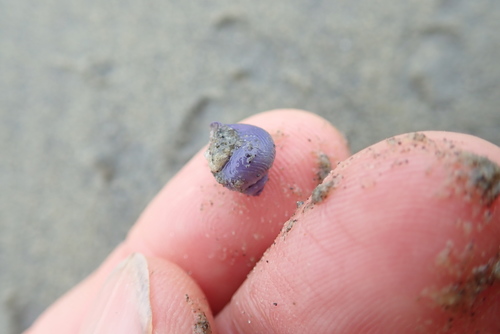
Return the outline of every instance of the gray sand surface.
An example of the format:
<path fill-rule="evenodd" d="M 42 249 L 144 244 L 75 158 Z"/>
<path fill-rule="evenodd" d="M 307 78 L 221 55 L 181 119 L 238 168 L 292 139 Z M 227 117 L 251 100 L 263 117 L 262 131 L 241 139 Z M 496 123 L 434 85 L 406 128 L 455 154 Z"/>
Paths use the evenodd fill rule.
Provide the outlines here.
<path fill-rule="evenodd" d="M 0 333 L 18 333 L 30 325 L 43 309 L 93 270 L 126 233 L 150 199 L 208 139 L 208 122 L 215 120 L 232 123 L 257 112 L 282 107 L 310 109 L 331 121 L 346 135 L 354 152 L 389 136 L 414 130 L 435 129 L 470 133 L 500 145 L 500 0 L 386 0 L 314 1 L 308 0 L 248 1 L 216 0 L 161 1 L 39 0 L 0 0 Z"/>

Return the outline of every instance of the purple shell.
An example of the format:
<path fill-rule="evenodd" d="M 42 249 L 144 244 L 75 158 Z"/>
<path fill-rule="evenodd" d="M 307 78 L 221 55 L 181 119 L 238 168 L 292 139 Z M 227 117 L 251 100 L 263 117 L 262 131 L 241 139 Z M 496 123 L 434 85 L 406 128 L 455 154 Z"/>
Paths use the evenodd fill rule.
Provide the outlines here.
<path fill-rule="evenodd" d="M 209 146 L 205 154 L 208 161 L 210 169 L 217 181 L 228 189 L 255 196 L 259 195 L 268 179 L 268 171 L 272 166 L 275 156 L 275 146 L 270 134 L 261 128 L 252 125 L 244 124 L 224 124 L 217 122 L 210 123 L 211 128 Z"/>

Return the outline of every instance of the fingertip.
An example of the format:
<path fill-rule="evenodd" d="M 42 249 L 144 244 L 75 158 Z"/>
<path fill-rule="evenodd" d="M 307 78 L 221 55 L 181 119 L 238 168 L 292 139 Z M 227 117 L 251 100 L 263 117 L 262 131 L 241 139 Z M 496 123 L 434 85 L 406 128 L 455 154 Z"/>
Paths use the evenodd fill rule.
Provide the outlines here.
<path fill-rule="evenodd" d="M 477 137 L 452 133 L 426 132 L 397 136 L 376 144 L 352 156 L 337 167 L 318 189 L 319 195 L 311 197 L 285 225 L 280 235 L 217 319 L 222 332 L 259 332 L 263 330 L 285 331 L 300 328 L 316 332 L 370 332 L 376 329 L 381 332 L 435 332 L 442 329 L 465 328 L 470 332 L 483 329 L 499 330 L 493 319 L 500 304 L 499 292 L 500 244 L 500 170 L 498 166 L 500 148 Z"/>

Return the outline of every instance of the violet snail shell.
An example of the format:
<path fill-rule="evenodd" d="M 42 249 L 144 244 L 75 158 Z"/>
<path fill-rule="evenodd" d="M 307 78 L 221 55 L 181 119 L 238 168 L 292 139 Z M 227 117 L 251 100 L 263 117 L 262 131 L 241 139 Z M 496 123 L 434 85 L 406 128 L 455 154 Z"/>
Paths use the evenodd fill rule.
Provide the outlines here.
<path fill-rule="evenodd" d="M 231 190 L 237 191 L 249 195 L 256 196 L 261 193 L 268 179 L 268 172 L 272 165 L 275 157 L 275 145 L 270 134 L 260 127 L 246 124 L 223 124 L 219 122 L 214 122 L 210 124 L 210 137 L 209 146 L 205 154 L 211 171 L 218 183 Z"/>

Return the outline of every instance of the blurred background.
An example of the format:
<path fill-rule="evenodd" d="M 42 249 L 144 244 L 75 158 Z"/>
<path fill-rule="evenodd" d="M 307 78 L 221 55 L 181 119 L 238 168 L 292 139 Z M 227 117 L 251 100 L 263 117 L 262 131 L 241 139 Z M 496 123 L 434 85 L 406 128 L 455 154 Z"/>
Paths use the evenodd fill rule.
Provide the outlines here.
<path fill-rule="evenodd" d="M 214 120 L 232 122 L 267 109 L 290 107 L 306 109 L 325 117 L 346 135 L 353 152 L 391 136 L 409 131 L 433 129 L 472 133 L 500 146 L 500 1 L 496 0 L 280 0 L 270 1 L 198 0 L 176 1 L 142 0 L 0 0 L 0 333 L 20 333 L 52 302 L 89 273 L 124 236 L 151 198 L 208 139 L 208 123 Z"/>

